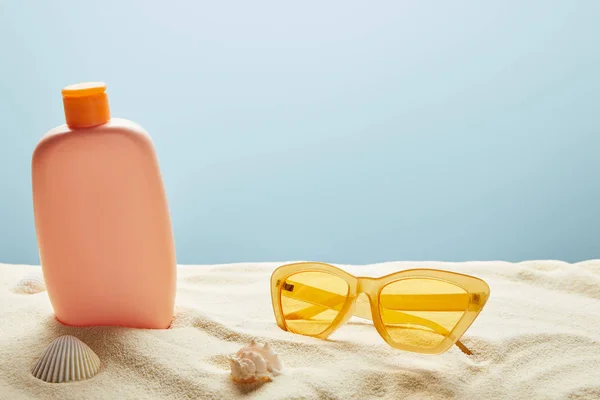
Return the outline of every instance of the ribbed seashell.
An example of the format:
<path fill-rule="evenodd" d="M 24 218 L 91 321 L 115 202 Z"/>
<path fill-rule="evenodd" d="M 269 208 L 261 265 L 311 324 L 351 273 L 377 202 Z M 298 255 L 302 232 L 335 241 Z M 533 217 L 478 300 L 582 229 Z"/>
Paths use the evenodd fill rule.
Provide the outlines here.
<path fill-rule="evenodd" d="M 24 294 L 34 294 L 42 292 L 46 290 L 45 282 L 41 274 L 31 274 L 27 275 L 20 279 L 13 289 L 14 292 Z"/>
<path fill-rule="evenodd" d="M 33 376 L 46 382 L 53 383 L 57 383 L 78 381 L 88 379 L 97 374 L 100 368 L 100 359 L 87 345 L 75 337 L 69 335 L 65 335 L 54 340 L 44 351 L 40 358 L 31 370 Z"/>
<path fill-rule="evenodd" d="M 273 375 L 277 375 L 281 373 L 283 369 L 283 364 L 277 355 L 268 344 L 261 345 L 257 344 L 255 340 L 251 340 L 249 344 L 241 348 L 236 354 L 229 357 L 232 379 L 237 382 L 246 383 L 250 383 L 262 380 L 267 381 L 271 379 L 269 373 Z"/>

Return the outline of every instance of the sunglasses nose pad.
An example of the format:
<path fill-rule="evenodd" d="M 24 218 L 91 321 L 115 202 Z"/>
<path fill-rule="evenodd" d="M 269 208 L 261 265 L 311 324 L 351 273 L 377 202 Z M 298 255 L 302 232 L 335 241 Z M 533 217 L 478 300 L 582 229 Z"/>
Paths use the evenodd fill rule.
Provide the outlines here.
<path fill-rule="evenodd" d="M 372 321 L 371 305 L 368 297 L 364 292 L 357 297 L 355 304 L 355 309 L 353 313 L 355 316 L 366 319 Z"/>

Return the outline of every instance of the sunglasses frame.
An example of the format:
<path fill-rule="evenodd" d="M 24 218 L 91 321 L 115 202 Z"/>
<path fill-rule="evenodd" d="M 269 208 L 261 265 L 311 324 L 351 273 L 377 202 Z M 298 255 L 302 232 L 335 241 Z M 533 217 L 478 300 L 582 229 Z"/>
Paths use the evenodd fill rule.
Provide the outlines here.
<path fill-rule="evenodd" d="M 364 293 L 369 300 L 373 324 L 380 335 L 392 348 L 424 354 L 439 354 L 446 351 L 455 344 L 462 348 L 457 342 L 468 329 L 482 310 L 490 295 L 490 289 L 487 283 L 479 278 L 454 272 L 432 269 L 412 269 L 395 272 L 378 278 L 366 277 L 356 277 L 332 265 L 320 262 L 300 262 L 281 266 L 274 271 L 271 277 L 271 294 L 273 309 L 278 326 L 283 330 L 292 332 L 287 326 L 282 308 L 281 301 L 282 282 L 286 281 L 290 276 L 303 272 L 323 272 L 342 278 L 348 285 L 348 292 L 347 297 L 340 311 L 327 329 L 317 335 L 301 334 L 305 336 L 310 336 L 322 339 L 326 339 L 341 326 L 346 323 L 353 314 L 356 306 L 356 301 L 360 294 Z M 394 342 L 388 333 L 382 320 L 380 312 L 380 294 L 384 287 L 393 282 L 413 278 L 420 278 L 431 279 L 446 282 L 462 288 L 469 296 L 468 306 L 463 315 L 452 330 L 437 346 L 430 348 L 425 348 Z"/>

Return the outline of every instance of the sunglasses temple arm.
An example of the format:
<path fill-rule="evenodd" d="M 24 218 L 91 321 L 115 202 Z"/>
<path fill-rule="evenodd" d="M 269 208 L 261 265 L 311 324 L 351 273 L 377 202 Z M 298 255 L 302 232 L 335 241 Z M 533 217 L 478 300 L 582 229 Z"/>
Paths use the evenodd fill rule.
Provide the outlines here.
<path fill-rule="evenodd" d="M 347 298 L 341 295 L 294 282 L 295 293 L 283 290 L 282 295 L 313 304 L 314 305 L 284 315 L 286 320 L 309 319 L 327 309 L 340 311 Z M 385 312 L 385 320 L 389 323 L 410 323 L 427 327 L 442 335 L 447 336 L 450 332 L 442 326 L 430 320 L 402 312 L 397 310 L 387 309 Z M 368 307 L 365 312 L 358 308 L 354 313 L 355 316 L 370 320 L 372 320 L 372 316 Z M 471 355 L 472 353 L 459 339 L 455 344 L 464 354 Z M 387 295 L 393 297 L 404 295 Z M 428 295 L 431 296 L 439 296 L 437 295 Z"/>

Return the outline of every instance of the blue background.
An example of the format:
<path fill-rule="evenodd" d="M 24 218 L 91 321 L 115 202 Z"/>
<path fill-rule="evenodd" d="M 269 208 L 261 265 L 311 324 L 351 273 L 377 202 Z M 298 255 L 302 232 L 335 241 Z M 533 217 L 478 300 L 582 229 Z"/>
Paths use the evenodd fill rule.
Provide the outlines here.
<path fill-rule="evenodd" d="M 180 264 L 307 259 L 346 263 L 360 263 L 393 260 L 563 259 L 571 262 L 600 256 L 600 23 L 600 1 L 324 1 L 284 2 L 12 1 L 0 0 L 0 262 L 38 263 L 31 199 L 30 158 L 35 144 L 45 131 L 64 122 L 59 89 L 74 82 L 99 80 L 107 82 L 113 115 L 133 120 L 144 126 L 154 138 L 167 188 Z"/>

